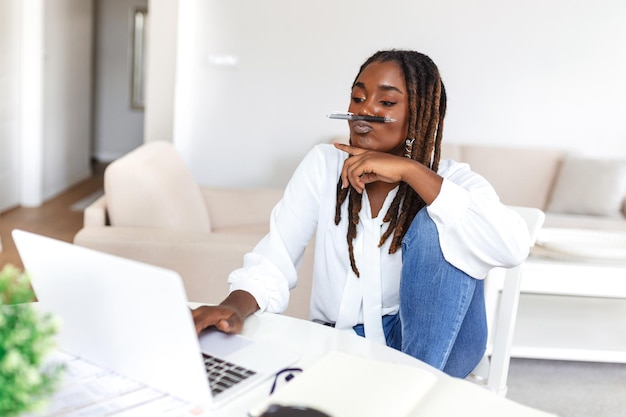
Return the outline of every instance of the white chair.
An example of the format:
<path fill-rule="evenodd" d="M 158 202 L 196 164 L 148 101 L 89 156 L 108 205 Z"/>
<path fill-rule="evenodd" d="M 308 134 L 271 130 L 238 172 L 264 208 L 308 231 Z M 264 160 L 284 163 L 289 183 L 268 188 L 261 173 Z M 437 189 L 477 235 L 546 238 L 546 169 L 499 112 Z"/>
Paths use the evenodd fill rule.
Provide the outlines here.
<path fill-rule="evenodd" d="M 513 337 L 517 315 L 520 293 L 520 286 L 523 264 L 509 269 L 497 268 L 490 272 L 485 281 L 485 299 L 489 332 L 487 352 L 480 363 L 467 379 L 484 385 L 489 389 L 501 396 L 505 396 L 508 388 L 507 383 Z M 537 235 L 543 224 L 546 215 L 540 209 L 524 207 L 508 206 L 519 214 L 526 221 L 531 239 L 531 246 L 534 245 Z"/>

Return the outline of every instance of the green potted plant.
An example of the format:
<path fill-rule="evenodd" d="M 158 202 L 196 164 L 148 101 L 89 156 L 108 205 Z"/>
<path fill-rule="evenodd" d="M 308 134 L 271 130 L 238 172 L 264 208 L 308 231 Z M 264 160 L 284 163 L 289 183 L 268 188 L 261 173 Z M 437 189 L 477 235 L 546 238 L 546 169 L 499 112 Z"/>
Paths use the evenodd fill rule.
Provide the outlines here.
<path fill-rule="evenodd" d="M 0 272 L 0 416 L 13 417 L 29 411 L 33 411 L 42 406 L 53 392 L 59 379 L 62 369 L 62 365 L 46 362 L 46 356 L 54 347 L 54 337 L 57 327 L 52 315 L 39 312 L 32 303 L 34 296 L 28 275 L 8 264 Z"/>

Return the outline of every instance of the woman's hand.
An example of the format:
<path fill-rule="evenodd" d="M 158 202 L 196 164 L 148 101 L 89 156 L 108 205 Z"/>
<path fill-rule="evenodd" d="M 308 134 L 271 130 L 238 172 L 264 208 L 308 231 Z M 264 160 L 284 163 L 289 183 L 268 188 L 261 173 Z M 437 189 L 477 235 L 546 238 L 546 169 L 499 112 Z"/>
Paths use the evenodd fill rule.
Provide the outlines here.
<path fill-rule="evenodd" d="M 192 315 L 195 325 L 197 334 L 198 333 L 207 328 L 212 326 L 225 333 L 240 333 L 243 327 L 244 318 L 233 308 L 221 306 L 202 306 L 192 311 Z"/>
<path fill-rule="evenodd" d="M 429 168 L 411 159 L 387 153 L 368 150 L 342 144 L 335 144 L 335 147 L 351 155 L 344 163 L 341 176 L 344 189 L 350 185 L 358 192 L 362 193 L 366 185 L 378 181 L 390 183 L 406 182 L 423 199 L 426 204 L 431 204 L 439 194 L 443 179 Z"/>
<path fill-rule="evenodd" d="M 225 333 L 241 333 L 245 319 L 259 309 L 255 299 L 252 295 L 244 291 L 234 291 L 218 306 L 202 306 L 192 311 L 192 315 L 197 333 L 209 327 L 214 327 Z"/>
<path fill-rule="evenodd" d="M 341 176 L 344 189 L 350 185 L 358 192 L 362 193 L 366 185 L 373 182 L 380 181 L 388 183 L 396 183 L 403 180 L 403 171 L 410 168 L 406 164 L 414 162 L 406 158 L 383 152 L 373 151 L 342 144 L 335 144 L 335 147 L 351 155 L 344 163 Z"/>

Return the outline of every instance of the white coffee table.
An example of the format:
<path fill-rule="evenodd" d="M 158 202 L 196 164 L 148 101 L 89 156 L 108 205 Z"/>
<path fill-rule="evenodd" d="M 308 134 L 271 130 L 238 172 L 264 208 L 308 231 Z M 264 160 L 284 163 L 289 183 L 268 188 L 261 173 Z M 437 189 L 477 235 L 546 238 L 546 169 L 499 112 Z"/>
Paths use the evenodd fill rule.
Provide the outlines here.
<path fill-rule="evenodd" d="M 626 272 L 626 232 L 604 232 L 570 229 L 543 229 L 532 255 L 524 264 L 518 319 L 511 353 L 513 357 L 626 363 Z"/>

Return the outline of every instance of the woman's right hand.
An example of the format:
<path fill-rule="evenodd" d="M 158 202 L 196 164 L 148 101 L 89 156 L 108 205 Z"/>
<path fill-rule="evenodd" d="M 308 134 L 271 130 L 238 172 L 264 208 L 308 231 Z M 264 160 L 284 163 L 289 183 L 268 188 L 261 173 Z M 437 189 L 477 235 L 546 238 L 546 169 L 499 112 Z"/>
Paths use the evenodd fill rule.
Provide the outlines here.
<path fill-rule="evenodd" d="M 198 334 L 203 330 L 210 327 L 214 327 L 225 333 L 241 333 L 245 319 L 259 309 L 255 299 L 252 295 L 244 291 L 233 291 L 219 306 L 201 306 L 191 311 L 196 330 Z"/>
<path fill-rule="evenodd" d="M 218 306 L 202 306 L 192 311 L 192 315 L 196 330 L 198 334 L 203 330 L 210 327 L 214 327 L 225 333 L 240 333 L 243 327 L 244 318 L 234 309 L 230 307 Z"/>

